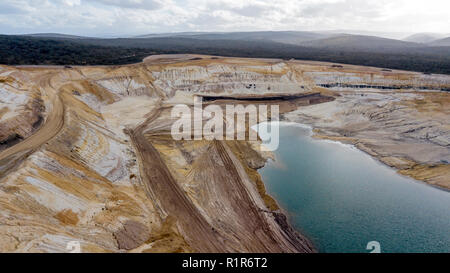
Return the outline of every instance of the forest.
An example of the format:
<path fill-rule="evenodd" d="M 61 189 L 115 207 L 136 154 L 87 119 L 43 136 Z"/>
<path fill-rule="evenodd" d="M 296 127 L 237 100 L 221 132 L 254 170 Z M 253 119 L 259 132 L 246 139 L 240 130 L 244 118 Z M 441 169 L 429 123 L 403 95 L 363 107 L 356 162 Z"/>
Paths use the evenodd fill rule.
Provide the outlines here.
<path fill-rule="evenodd" d="M 157 54 L 190 53 L 235 57 L 273 58 L 324 61 L 346 64 L 363 65 L 383 68 L 415 71 L 427 73 L 450 74 L 450 47 L 436 47 L 402 48 L 379 50 L 366 50 L 319 48 L 301 46 L 268 41 L 224 40 L 199 39 L 178 37 L 105 39 L 95 38 L 49 38 L 21 36 L 0 35 L 0 64 L 15 65 L 119 65 L 140 62 L 146 56 Z"/>

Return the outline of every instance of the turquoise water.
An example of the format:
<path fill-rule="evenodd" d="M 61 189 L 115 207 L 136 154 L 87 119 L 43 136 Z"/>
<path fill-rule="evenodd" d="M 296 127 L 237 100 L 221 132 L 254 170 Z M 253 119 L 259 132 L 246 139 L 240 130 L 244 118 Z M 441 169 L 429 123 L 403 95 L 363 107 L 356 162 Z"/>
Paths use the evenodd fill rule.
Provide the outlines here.
<path fill-rule="evenodd" d="M 269 163 L 260 171 L 268 191 L 289 214 L 292 224 L 302 233 L 311 239 L 320 252 L 369 252 L 366 248 L 368 241 L 376 241 L 380 243 L 382 252 L 450 252 L 450 193 L 399 175 L 393 170 L 383 165 L 364 153 L 349 146 L 311 138 L 309 129 L 293 126 L 280 125 L 280 146 L 276 152 L 277 160 Z"/>

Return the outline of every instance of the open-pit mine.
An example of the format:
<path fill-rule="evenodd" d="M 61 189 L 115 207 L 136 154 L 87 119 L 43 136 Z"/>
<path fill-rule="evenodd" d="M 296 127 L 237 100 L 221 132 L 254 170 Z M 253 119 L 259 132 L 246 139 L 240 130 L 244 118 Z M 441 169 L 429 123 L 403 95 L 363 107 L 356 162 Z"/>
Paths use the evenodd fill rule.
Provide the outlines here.
<path fill-rule="evenodd" d="M 292 227 L 286 214 L 266 191 L 263 179 L 258 172 L 274 154 L 261 149 L 261 141 L 233 140 L 173 140 L 170 128 L 176 120 L 171 115 L 171 109 L 178 104 L 193 105 L 195 98 L 202 97 L 204 105 L 249 104 L 279 105 L 280 120 L 311 125 L 315 137 L 351 144 L 404 175 L 445 190 L 450 188 L 450 76 L 418 73 L 348 65 L 291 60 L 231 58 L 197 55 L 159 55 L 146 58 L 142 63 L 123 66 L 58 67 L 44 66 L 0 66 L 0 252 L 67 252 L 68 242 L 80 242 L 82 252 L 314 252 L 318 249 L 307 238 Z"/>

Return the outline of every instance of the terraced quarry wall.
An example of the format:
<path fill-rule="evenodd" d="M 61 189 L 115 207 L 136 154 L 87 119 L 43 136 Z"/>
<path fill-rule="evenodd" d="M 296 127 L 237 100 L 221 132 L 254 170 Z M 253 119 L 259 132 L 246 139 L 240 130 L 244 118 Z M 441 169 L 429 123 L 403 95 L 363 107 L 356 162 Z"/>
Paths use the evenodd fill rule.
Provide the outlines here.
<path fill-rule="evenodd" d="M 170 116 L 171 107 L 180 102 L 191 106 L 196 96 L 215 97 L 209 103 L 220 105 L 227 103 L 271 103 L 280 105 L 283 120 L 297 121 L 314 125 L 318 137 L 352 143 L 403 173 L 427 182 L 448 188 L 450 152 L 449 92 L 425 91 L 413 87 L 424 85 L 424 76 L 430 86 L 449 87 L 449 76 L 430 76 L 396 71 L 388 72 L 352 66 L 333 68 L 330 64 L 290 61 L 229 58 L 183 55 L 149 57 L 141 64 L 112 67 L 0 67 L 0 74 L 0 149 L 0 252 L 65 252 L 68 241 L 80 241 L 83 252 L 309 252 L 315 249 L 306 238 L 291 228 L 274 200 L 265 193 L 263 181 L 256 171 L 272 155 L 260 151 L 258 141 L 174 141 L 169 134 L 174 120 Z M 382 85 L 395 84 L 392 79 L 401 78 L 401 84 L 414 86 L 407 90 L 388 90 L 349 88 L 324 88 L 319 86 L 325 72 L 327 79 L 332 75 L 352 75 L 358 84 L 375 77 Z"/>

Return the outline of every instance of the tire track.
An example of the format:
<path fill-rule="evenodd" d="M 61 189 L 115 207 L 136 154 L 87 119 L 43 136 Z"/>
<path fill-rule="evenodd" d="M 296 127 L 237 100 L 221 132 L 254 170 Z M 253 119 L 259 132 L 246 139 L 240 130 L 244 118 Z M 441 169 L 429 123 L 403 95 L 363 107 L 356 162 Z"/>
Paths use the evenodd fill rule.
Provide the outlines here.
<path fill-rule="evenodd" d="M 128 131 L 132 141 L 135 146 L 138 157 L 140 158 L 141 172 L 146 189 L 151 196 L 160 202 L 162 210 L 166 213 L 175 217 L 186 240 L 191 247 L 199 252 L 233 252 L 233 250 L 228 248 L 223 237 L 210 225 L 197 209 L 190 199 L 186 195 L 170 172 L 170 171 L 163 161 L 159 153 L 156 149 L 145 137 L 143 132 L 147 124 L 148 124 L 159 116 L 162 108 L 157 108 L 146 121 L 135 129 Z"/>
<path fill-rule="evenodd" d="M 241 175 L 234 162 L 230 155 L 231 151 L 226 148 L 227 143 L 215 140 L 214 144 L 221 159 L 229 173 L 229 178 L 227 182 L 232 193 L 228 196 L 235 202 L 241 205 L 237 208 L 239 214 L 245 219 L 249 219 L 246 222 L 246 229 L 254 234 L 254 244 L 259 251 L 264 250 L 267 252 L 296 252 L 307 253 L 315 251 L 307 240 L 297 233 L 286 223 L 286 226 L 282 226 L 277 220 L 278 213 L 273 213 L 274 221 L 266 218 L 262 213 L 266 213 L 257 206 L 255 201 L 252 197 L 243 180 Z M 273 232 L 280 229 L 281 233 Z"/>

